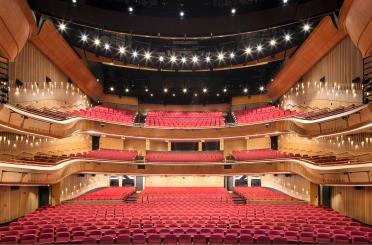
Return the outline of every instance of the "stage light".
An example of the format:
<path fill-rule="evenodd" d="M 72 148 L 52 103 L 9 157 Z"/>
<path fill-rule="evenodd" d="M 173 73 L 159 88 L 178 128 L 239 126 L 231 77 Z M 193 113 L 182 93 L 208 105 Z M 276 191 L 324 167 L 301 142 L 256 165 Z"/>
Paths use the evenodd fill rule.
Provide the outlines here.
<path fill-rule="evenodd" d="M 149 60 L 151 57 L 151 53 L 150 52 L 146 52 L 144 56 L 146 60 Z"/>
<path fill-rule="evenodd" d="M 258 44 L 256 48 L 258 52 L 261 52 L 262 50 L 262 45 L 260 43 L 259 46 Z"/>
<path fill-rule="evenodd" d="M 248 92 L 248 89 L 246 88 L 244 88 L 243 92 L 246 93 Z"/>
<path fill-rule="evenodd" d="M 218 60 L 221 61 L 224 59 L 224 54 L 223 53 L 219 53 L 218 56 Z"/>
<path fill-rule="evenodd" d="M 260 86 L 259 89 L 261 92 L 264 91 L 264 86 Z"/>
<path fill-rule="evenodd" d="M 208 55 L 206 58 L 206 62 L 208 63 L 212 60 L 211 59 Z"/>
<path fill-rule="evenodd" d="M 124 54 L 126 51 L 125 47 L 121 46 L 119 48 L 119 52 L 120 54 Z"/>
<path fill-rule="evenodd" d="M 181 58 L 182 63 L 186 63 L 187 59 L 184 57 Z"/>
<path fill-rule="evenodd" d="M 94 39 L 94 44 L 95 46 L 99 46 L 100 44 L 100 40 L 97 38 Z"/>
<path fill-rule="evenodd" d="M 227 91 L 226 87 L 225 89 L 224 87 L 223 92 L 226 93 Z"/>
<path fill-rule="evenodd" d="M 250 47 L 246 47 L 248 48 L 245 48 L 245 52 L 247 55 L 251 54 L 252 50 Z"/>
<path fill-rule="evenodd" d="M 276 45 L 276 41 L 277 40 L 273 39 L 271 41 L 270 39 L 270 44 L 272 47 Z"/>
<path fill-rule="evenodd" d="M 308 32 L 310 30 L 310 26 L 307 22 L 305 25 L 304 23 L 303 30 L 304 32 Z"/>
<path fill-rule="evenodd" d="M 163 62 L 164 61 L 164 57 L 162 56 L 160 56 L 159 59 L 160 62 Z"/>
<path fill-rule="evenodd" d="M 88 38 L 89 37 L 85 34 L 82 34 L 81 36 L 81 40 L 82 42 L 86 42 Z"/>
<path fill-rule="evenodd" d="M 110 89 L 110 91 L 114 91 L 114 87 L 111 86 Z"/>
<path fill-rule="evenodd" d="M 171 62 L 174 63 L 178 60 L 177 59 L 176 56 L 172 55 L 170 59 Z"/>
<path fill-rule="evenodd" d="M 135 58 L 138 56 L 138 52 L 137 51 L 133 51 L 132 55 L 134 59 Z"/>
<path fill-rule="evenodd" d="M 236 14 L 236 8 L 232 8 L 231 11 L 232 16 L 233 15 Z"/>
<path fill-rule="evenodd" d="M 287 34 L 284 36 L 284 40 L 288 42 L 289 40 L 290 42 L 291 36 L 288 34 Z"/>
<path fill-rule="evenodd" d="M 107 43 L 105 43 L 104 48 L 105 50 L 109 50 L 110 49 L 110 45 Z"/>
<path fill-rule="evenodd" d="M 62 22 L 61 22 L 58 27 L 59 30 L 63 32 L 64 31 L 66 30 L 66 24 Z"/>
<path fill-rule="evenodd" d="M 129 6 L 128 9 L 129 13 L 132 13 L 134 10 L 135 9 L 131 6 Z"/>
<path fill-rule="evenodd" d="M 165 92 L 163 93 L 165 93 L 169 92 L 168 91 L 167 87 L 166 89 L 165 87 L 163 91 Z"/>
<path fill-rule="evenodd" d="M 185 14 L 184 11 L 180 11 L 179 13 L 180 17 L 184 17 Z"/>
<path fill-rule="evenodd" d="M 198 61 L 198 57 L 197 56 L 193 56 L 192 59 L 193 63 L 197 63 Z"/>
<path fill-rule="evenodd" d="M 207 92 L 207 88 L 203 88 L 203 93 L 206 93 Z"/>
<path fill-rule="evenodd" d="M 183 88 L 183 93 L 187 93 L 187 88 Z"/>

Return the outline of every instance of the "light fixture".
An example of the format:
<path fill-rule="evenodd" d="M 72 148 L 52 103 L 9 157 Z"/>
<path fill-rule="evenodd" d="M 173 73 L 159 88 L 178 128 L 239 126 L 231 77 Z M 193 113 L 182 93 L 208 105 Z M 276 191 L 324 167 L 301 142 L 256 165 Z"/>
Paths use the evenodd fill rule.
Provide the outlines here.
<path fill-rule="evenodd" d="M 192 59 L 193 63 L 197 63 L 198 61 L 198 57 L 197 56 L 193 56 Z"/>
<path fill-rule="evenodd" d="M 270 44 L 272 47 L 276 45 L 276 41 L 277 40 L 273 39 L 271 41 L 270 39 Z"/>
<path fill-rule="evenodd" d="M 150 90 L 147 88 L 145 88 L 145 92 L 148 92 Z"/>
<path fill-rule="evenodd" d="M 125 47 L 121 46 L 119 48 L 119 52 L 120 54 L 124 54 L 126 50 Z"/>
<path fill-rule="evenodd" d="M 134 59 L 135 58 L 138 56 L 138 52 L 137 51 L 133 51 L 132 55 Z"/>
<path fill-rule="evenodd" d="M 88 38 L 89 37 L 85 34 L 82 34 L 81 36 L 81 40 L 82 42 L 86 42 Z"/>
<path fill-rule="evenodd" d="M 182 63 L 186 63 L 187 59 L 184 57 L 181 58 Z"/>
<path fill-rule="evenodd" d="M 64 31 L 66 30 L 66 24 L 62 22 L 61 22 L 58 27 L 59 30 L 63 32 Z"/>
<path fill-rule="evenodd" d="M 288 1 L 289 0 L 283 0 L 283 2 L 285 5 Z"/>
<path fill-rule="evenodd" d="M 225 89 L 224 87 L 223 92 L 226 93 L 227 91 L 226 87 Z"/>
<path fill-rule="evenodd" d="M 234 52 L 231 52 L 230 55 L 230 59 L 233 59 L 235 56 Z"/>
<path fill-rule="evenodd" d="M 284 39 L 284 40 L 288 42 L 289 40 L 290 42 L 291 36 L 289 34 L 285 34 Z"/>
<path fill-rule="evenodd" d="M 221 61 L 224 59 L 224 54 L 222 52 L 218 54 L 218 60 Z"/>
<path fill-rule="evenodd" d="M 246 55 L 247 55 L 251 54 L 252 50 L 250 47 L 246 47 L 245 50 Z"/>
<path fill-rule="evenodd" d="M 127 89 L 126 87 L 125 92 L 128 93 L 129 91 L 128 87 Z"/>
<path fill-rule="evenodd" d="M 176 56 L 172 55 L 170 59 L 171 62 L 173 63 L 177 61 L 177 60 Z"/>
<path fill-rule="evenodd" d="M 134 10 L 135 9 L 131 6 L 129 6 L 128 9 L 129 13 L 132 13 Z"/>
<path fill-rule="evenodd" d="M 196 97 L 199 95 L 196 93 L 193 95 Z"/>
<path fill-rule="evenodd" d="M 215 95 L 218 97 L 221 95 L 218 93 Z"/>
<path fill-rule="evenodd" d="M 259 89 L 261 92 L 264 91 L 264 86 L 260 86 Z"/>
<path fill-rule="evenodd" d="M 184 11 L 180 11 L 179 13 L 180 17 L 184 17 L 185 14 Z"/>
<path fill-rule="evenodd" d="M 159 56 L 159 61 L 162 62 L 164 61 L 164 57 L 163 56 Z"/>
<path fill-rule="evenodd" d="M 77 0 L 72 0 L 72 3 L 75 4 L 77 3 Z"/>
<path fill-rule="evenodd" d="M 203 93 L 206 93 L 207 92 L 207 88 L 203 88 Z"/>
<path fill-rule="evenodd" d="M 95 46 L 99 46 L 100 44 L 100 40 L 97 38 L 94 39 L 94 44 Z"/>
<path fill-rule="evenodd" d="M 210 56 L 207 56 L 205 60 L 206 60 L 206 61 L 208 64 L 211 60 Z"/>
<path fill-rule="evenodd" d="M 246 93 L 248 92 L 248 89 L 246 88 L 244 88 L 243 92 Z"/>
<path fill-rule="evenodd" d="M 153 93 L 151 93 L 150 96 L 153 97 Z"/>
<path fill-rule="evenodd" d="M 175 97 L 175 93 L 173 93 L 172 96 Z"/>
<path fill-rule="evenodd" d="M 147 51 L 144 56 L 146 60 L 149 60 L 151 57 L 151 53 Z"/>
<path fill-rule="evenodd" d="M 260 44 L 258 44 L 256 48 L 258 52 L 261 52 L 262 50 L 262 45 Z"/>
<path fill-rule="evenodd" d="M 114 87 L 111 86 L 110 89 L 110 91 L 114 91 Z"/>
<path fill-rule="evenodd" d="M 310 29 L 310 25 L 307 23 L 305 23 L 303 27 L 303 31 L 308 32 Z"/>
<path fill-rule="evenodd" d="M 234 15 L 236 12 L 236 8 L 232 8 L 231 10 L 231 14 Z"/>
<path fill-rule="evenodd" d="M 169 89 L 165 88 L 163 89 L 164 93 L 167 93 L 169 91 L 167 90 Z"/>
<path fill-rule="evenodd" d="M 187 88 L 183 88 L 182 92 L 183 90 L 183 93 L 187 93 Z"/>
<path fill-rule="evenodd" d="M 110 48 L 110 45 L 107 43 L 104 44 L 104 49 L 107 50 L 111 49 Z"/>

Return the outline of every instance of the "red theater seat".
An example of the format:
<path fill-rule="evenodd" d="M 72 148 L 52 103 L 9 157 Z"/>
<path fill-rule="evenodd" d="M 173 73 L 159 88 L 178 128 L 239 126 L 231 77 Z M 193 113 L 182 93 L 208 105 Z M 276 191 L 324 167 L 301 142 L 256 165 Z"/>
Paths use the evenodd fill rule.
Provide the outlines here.
<path fill-rule="evenodd" d="M 224 157 L 222 152 L 154 152 L 151 151 L 146 154 L 146 161 L 151 162 L 220 162 L 224 161 Z"/>

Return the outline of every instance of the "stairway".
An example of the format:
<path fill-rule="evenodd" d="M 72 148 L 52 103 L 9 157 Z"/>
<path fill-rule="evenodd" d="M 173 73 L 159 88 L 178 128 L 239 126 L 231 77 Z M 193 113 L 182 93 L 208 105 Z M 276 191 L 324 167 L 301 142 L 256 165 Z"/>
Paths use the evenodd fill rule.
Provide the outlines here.
<path fill-rule="evenodd" d="M 133 194 L 128 197 L 123 201 L 126 203 L 137 203 L 137 194 L 135 191 Z"/>
<path fill-rule="evenodd" d="M 231 195 L 232 200 L 234 204 L 245 204 L 246 202 L 246 200 L 235 193 L 233 192 L 229 195 Z"/>

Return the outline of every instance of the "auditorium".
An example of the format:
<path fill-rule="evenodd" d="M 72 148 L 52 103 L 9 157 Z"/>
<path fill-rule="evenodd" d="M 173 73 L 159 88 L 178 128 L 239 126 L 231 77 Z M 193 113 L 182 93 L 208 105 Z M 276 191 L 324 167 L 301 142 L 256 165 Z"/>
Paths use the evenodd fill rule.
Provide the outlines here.
<path fill-rule="evenodd" d="M 0 244 L 275 244 L 372 244 L 372 0 L 0 0 Z"/>

